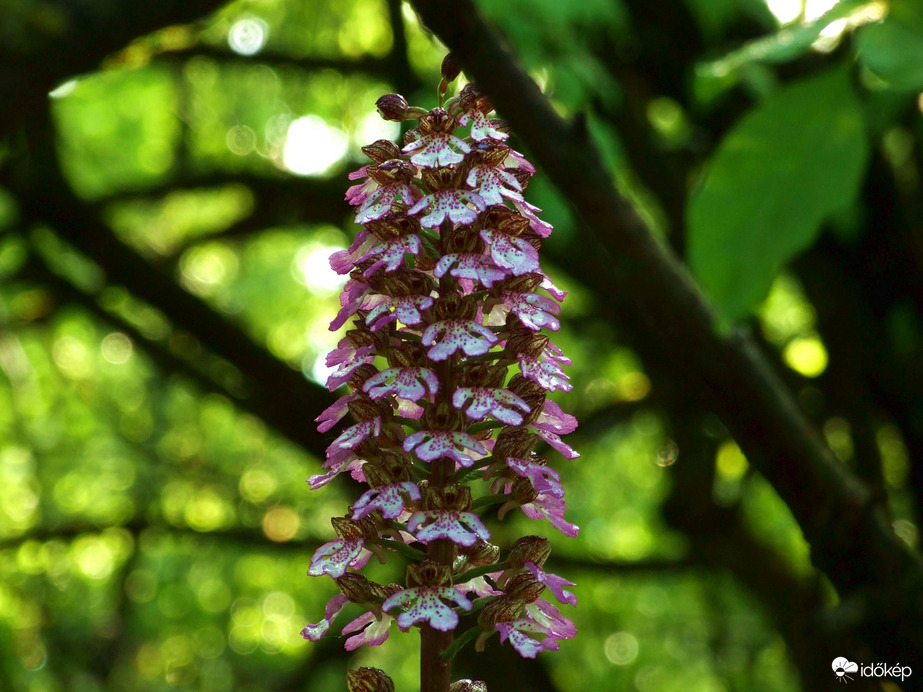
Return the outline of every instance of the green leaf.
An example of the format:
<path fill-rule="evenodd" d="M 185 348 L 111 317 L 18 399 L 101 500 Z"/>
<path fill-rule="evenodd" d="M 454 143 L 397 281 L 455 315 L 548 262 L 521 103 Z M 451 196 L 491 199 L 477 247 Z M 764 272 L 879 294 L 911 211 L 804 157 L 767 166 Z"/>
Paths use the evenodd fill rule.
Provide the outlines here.
<path fill-rule="evenodd" d="M 823 222 L 854 199 L 869 154 L 862 111 L 850 84 L 847 70 L 837 69 L 792 85 L 772 96 L 738 123 L 719 145 L 708 166 L 702 185 L 692 196 L 687 210 L 688 260 L 704 291 L 715 302 L 724 325 L 746 316 L 767 294 L 772 281 L 784 264 L 813 241 Z"/>
<path fill-rule="evenodd" d="M 895 3 L 889 15 L 884 21 L 862 27 L 857 36 L 858 55 L 862 63 L 874 73 L 894 88 L 918 91 L 923 87 L 923 10 L 916 3 Z"/>

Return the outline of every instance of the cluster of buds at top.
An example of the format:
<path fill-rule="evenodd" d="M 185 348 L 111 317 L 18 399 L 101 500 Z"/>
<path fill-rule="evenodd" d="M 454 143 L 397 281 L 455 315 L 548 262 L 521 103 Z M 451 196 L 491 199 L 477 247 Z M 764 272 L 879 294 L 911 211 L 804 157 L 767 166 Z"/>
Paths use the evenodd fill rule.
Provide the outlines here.
<path fill-rule="evenodd" d="M 550 392 L 571 389 L 563 366 L 571 364 L 541 329 L 558 330 L 559 303 L 565 296 L 542 271 L 538 253 L 552 229 L 522 195 L 536 169 L 507 143 L 504 123 L 488 117 L 493 107 L 474 85 L 470 84 L 433 111 L 411 106 L 398 94 L 381 97 L 379 112 L 388 120 L 416 120 L 416 127 L 405 134 L 403 148 L 382 139 L 362 149 L 372 162 L 349 176 L 359 182 L 346 193 L 362 228 L 352 246 L 331 256 L 333 270 L 349 276 L 332 331 L 353 320 L 352 327 L 328 358 L 330 391 L 346 384 L 350 390 L 316 419 L 325 433 L 349 413 L 354 420 L 329 446 L 323 472 L 308 480 L 317 489 L 344 471 L 370 488 L 333 524 L 338 538 L 320 547 L 311 560 L 309 574 L 333 577 L 341 593 L 329 600 L 323 620 L 302 630 L 303 637 L 317 641 L 347 602 L 360 604 L 368 610 L 343 628 L 347 649 L 383 643 L 394 620 L 401 631 L 422 624 L 444 632 L 455 629 L 464 615 L 474 626 L 462 638 L 480 647 L 496 631 L 526 658 L 558 647 L 558 640 L 574 636 L 575 626 L 541 595 L 546 589 L 560 602 L 576 605 L 571 582 L 542 570 L 550 549 L 547 539 L 536 536 L 521 537 L 504 559 L 479 514 L 497 506 L 499 517 L 520 509 L 530 519 L 544 519 L 570 537 L 579 529 L 564 518 L 564 493 L 559 474 L 535 448 L 546 445 L 570 460 L 579 455 L 560 438 L 576 428 L 576 420 L 545 396 Z M 376 584 L 359 573 L 372 554 L 382 561 L 398 554 L 408 559 L 405 584 Z M 469 482 L 484 478 L 490 493 L 474 499 Z"/>

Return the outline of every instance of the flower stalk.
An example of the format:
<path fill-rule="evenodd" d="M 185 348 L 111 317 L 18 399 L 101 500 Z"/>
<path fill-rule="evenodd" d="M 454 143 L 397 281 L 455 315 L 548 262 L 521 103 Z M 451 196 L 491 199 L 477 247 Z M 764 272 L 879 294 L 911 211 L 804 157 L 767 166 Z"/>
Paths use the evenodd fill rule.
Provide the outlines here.
<path fill-rule="evenodd" d="M 346 386 L 349 390 L 317 418 L 320 431 L 328 432 L 349 414 L 353 419 L 329 445 L 323 472 L 308 479 L 318 489 L 343 472 L 369 487 L 343 517 L 332 519 L 337 538 L 315 551 L 308 574 L 333 578 L 340 592 L 328 602 L 322 621 L 304 628 L 303 637 L 316 642 L 350 602 L 368 611 L 343 627 L 346 649 L 383 644 L 396 621 L 399 630 L 421 629 L 421 692 L 487 688 L 481 681 L 451 681 L 451 659 L 465 644 L 481 651 L 494 632 L 530 659 L 574 636 L 577 628 L 541 595 L 547 590 L 561 603 L 576 605 L 571 582 L 542 570 L 551 546 L 539 535 L 520 538 L 504 557 L 482 520 L 482 514 L 521 511 L 530 519 L 544 519 L 570 537 L 579 529 L 565 519 L 564 491 L 558 471 L 535 450 L 543 443 L 568 459 L 579 457 L 560 437 L 576 429 L 576 420 L 547 398 L 547 393 L 571 388 L 563 368 L 571 363 L 541 330 L 558 330 L 560 303 L 565 296 L 541 270 L 538 251 L 552 229 L 522 195 L 535 171 L 526 159 L 507 145 L 506 125 L 490 116 L 493 107 L 472 83 L 446 99 L 459 70 L 449 55 L 444 63 L 438 108 L 427 111 L 392 93 L 378 100 L 379 113 L 388 120 L 416 120 L 401 146 L 382 139 L 362 149 L 372 162 L 349 176 L 358 182 L 345 194 L 362 229 L 351 247 L 330 257 L 333 269 L 349 276 L 331 330 L 353 324 L 328 358 L 330 391 Z M 373 555 L 381 562 L 406 559 L 404 584 L 377 584 L 360 573 Z M 387 688 L 386 673 L 364 668 L 360 684 Z M 470 482 L 481 478 L 490 486 L 476 498 Z M 464 634 L 456 641 L 454 633 L 464 618 Z"/>

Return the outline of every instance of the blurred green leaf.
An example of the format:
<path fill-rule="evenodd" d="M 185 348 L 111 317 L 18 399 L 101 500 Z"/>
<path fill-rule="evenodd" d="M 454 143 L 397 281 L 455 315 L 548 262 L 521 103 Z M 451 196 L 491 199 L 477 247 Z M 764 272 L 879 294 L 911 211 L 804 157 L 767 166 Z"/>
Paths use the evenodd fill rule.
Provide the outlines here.
<path fill-rule="evenodd" d="M 805 80 L 777 93 L 744 119 L 724 138 L 711 160 L 704 181 L 691 200 L 687 211 L 690 265 L 706 293 L 713 299 L 726 323 L 744 317 L 764 297 L 781 266 L 812 242 L 824 221 L 854 198 L 868 155 L 862 111 L 850 85 L 847 71 L 839 69 Z"/>
<path fill-rule="evenodd" d="M 905 3 L 893 3 L 889 16 L 883 21 L 863 27 L 857 34 L 858 56 L 862 63 L 879 77 L 896 89 L 917 90 L 923 89 L 923 8 L 917 3 Z"/>

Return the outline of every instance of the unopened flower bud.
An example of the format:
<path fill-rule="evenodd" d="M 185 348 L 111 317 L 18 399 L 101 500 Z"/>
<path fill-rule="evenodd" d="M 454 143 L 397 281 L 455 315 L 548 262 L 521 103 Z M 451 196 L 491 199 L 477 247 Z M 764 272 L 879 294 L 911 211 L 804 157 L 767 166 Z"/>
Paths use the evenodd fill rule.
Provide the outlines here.
<path fill-rule="evenodd" d="M 455 118 L 442 108 L 435 108 L 421 118 L 419 125 L 419 132 L 423 135 L 439 134 L 453 131 L 455 127 Z"/>
<path fill-rule="evenodd" d="M 451 585 L 451 567 L 447 565 L 442 565 L 428 560 L 418 563 L 412 563 L 407 566 L 406 573 L 406 580 L 408 588 L 432 586 L 447 586 Z"/>
<path fill-rule="evenodd" d="M 438 320 L 469 320 L 475 317 L 477 309 L 477 304 L 470 297 L 460 295 L 456 293 L 452 293 L 445 296 L 440 296 L 435 305 L 436 316 Z"/>
<path fill-rule="evenodd" d="M 429 486 L 427 489 L 424 506 L 429 510 L 467 511 L 471 508 L 472 499 L 470 487 L 456 484 L 451 484 L 441 488 Z"/>
<path fill-rule="evenodd" d="M 369 363 L 364 363 L 355 368 L 350 375 L 347 383 L 353 391 L 360 391 L 367 380 L 378 372 L 378 369 L 373 365 Z"/>
<path fill-rule="evenodd" d="M 467 557 L 467 561 L 466 568 L 473 568 L 496 563 L 500 556 L 500 547 L 478 538 L 476 542 L 470 547 L 459 546 L 459 553 Z"/>
<path fill-rule="evenodd" d="M 458 431 L 463 429 L 465 425 L 465 420 L 463 414 L 445 401 L 434 406 L 427 408 L 421 419 L 422 428 L 430 430 L 451 431 Z"/>
<path fill-rule="evenodd" d="M 347 405 L 349 411 L 358 422 L 371 420 L 377 417 L 385 415 L 391 411 L 386 403 L 373 400 L 364 394 L 357 394 L 356 399 L 350 401 Z"/>
<path fill-rule="evenodd" d="M 509 597 L 504 595 L 493 598 L 487 602 L 481 611 L 478 618 L 478 623 L 484 630 L 493 632 L 495 624 L 502 622 L 509 622 L 517 619 L 522 616 L 525 611 L 525 605 L 523 601 L 519 599 Z"/>
<path fill-rule="evenodd" d="M 528 572 L 523 572 L 512 577 L 507 584 L 504 590 L 507 595 L 511 598 L 518 598 L 527 603 L 531 603 L 541 595 L 545 588 L 545 585 L 539 582 Z"/>
<path fill-rule="evenodd" d="M 534 447 L 537 442 L 538 436 L 524 428 L 507 428 L 499 435 L 495 445 L 493 454 L 495 458 L 501 459 L 505 459 L 509 457 L 522 458 L 527 457 Z"/>
<path fill-rule="evenodd" d="M 507 340 L 505 351 L 505 355 L 512 360 L 516 360 L 519 355 L 524 355 L 536 358 L 542 353 L 549 343 L 548 335 L 538 334 L 527 328 L 522 328 L 513 332 Z"/>
<path fill-rule="evenodd" d="M 362 575 L 356 572 L 347 572 L 335 579 L 340 592 L 348 598 L 352 603 L 363 604 L 375 600 L 377 596 L 381 595 L 380 589 L 375 589 L 375 584 Z"/>
<path fill-rule="evenodd" d="M 488 690 L 485 682 L 481 681 L 473 681 L 469 679 L 464 679 L 454 682 L 450 685 L 449 692 L 488 692 Z"/>
<path fill-rule="evenodd" d="M 400 121 L 410 118 L 410 106 L 404 97 L 398 94 L 387 94 L 376 100 L 376 105 L 379 113 L 385 120 Z"/>
<path fill-rule="evenodd" d="M 517 373 L 511 378 L 507 388 L 522 399 L 530 407 L 530 412 L 524 416 L 524 423 L 532 422 L 539 416 L 543 408 L 546 397 L 546 391 L 536 382 Z"/>
<path fill-rule="evenodd" d="M 516 541 L 511 548 L 508 557 L 508 561 L 511 567 L 519 569 L 524 566 L 526 562 L 531 562 L 540 567 L 544 564 L 551 552 L 551 545 L 547 538 L 535 535 L 531 535 L 520 538 Z"/>
<path fill-rule="evenodd" d="M 452 53 L 447 53 L 442 62 L 441 69 L 442 76 L 445 81 L 451 83 L 457 78 L 461 71 L 461 67 L 460 65 Z"/>
<path fill-rule="evenodd" d="M 362 151 L 371 159 L 376 163 L 383 163 L 391 159 L 399 158 L 401 154 L 400 148 L 395 144 L 389 140 L 380 139 L 372 144 L 361 147 Z"/>
<path fill-rule="evenodd" d="M 393 681 L 384 671 L 376 668 L 367 667 L 363 667 L 353 671 L 347 671 L 346 675 L 348 692 L 395 692 L 395 687 Z"/>

